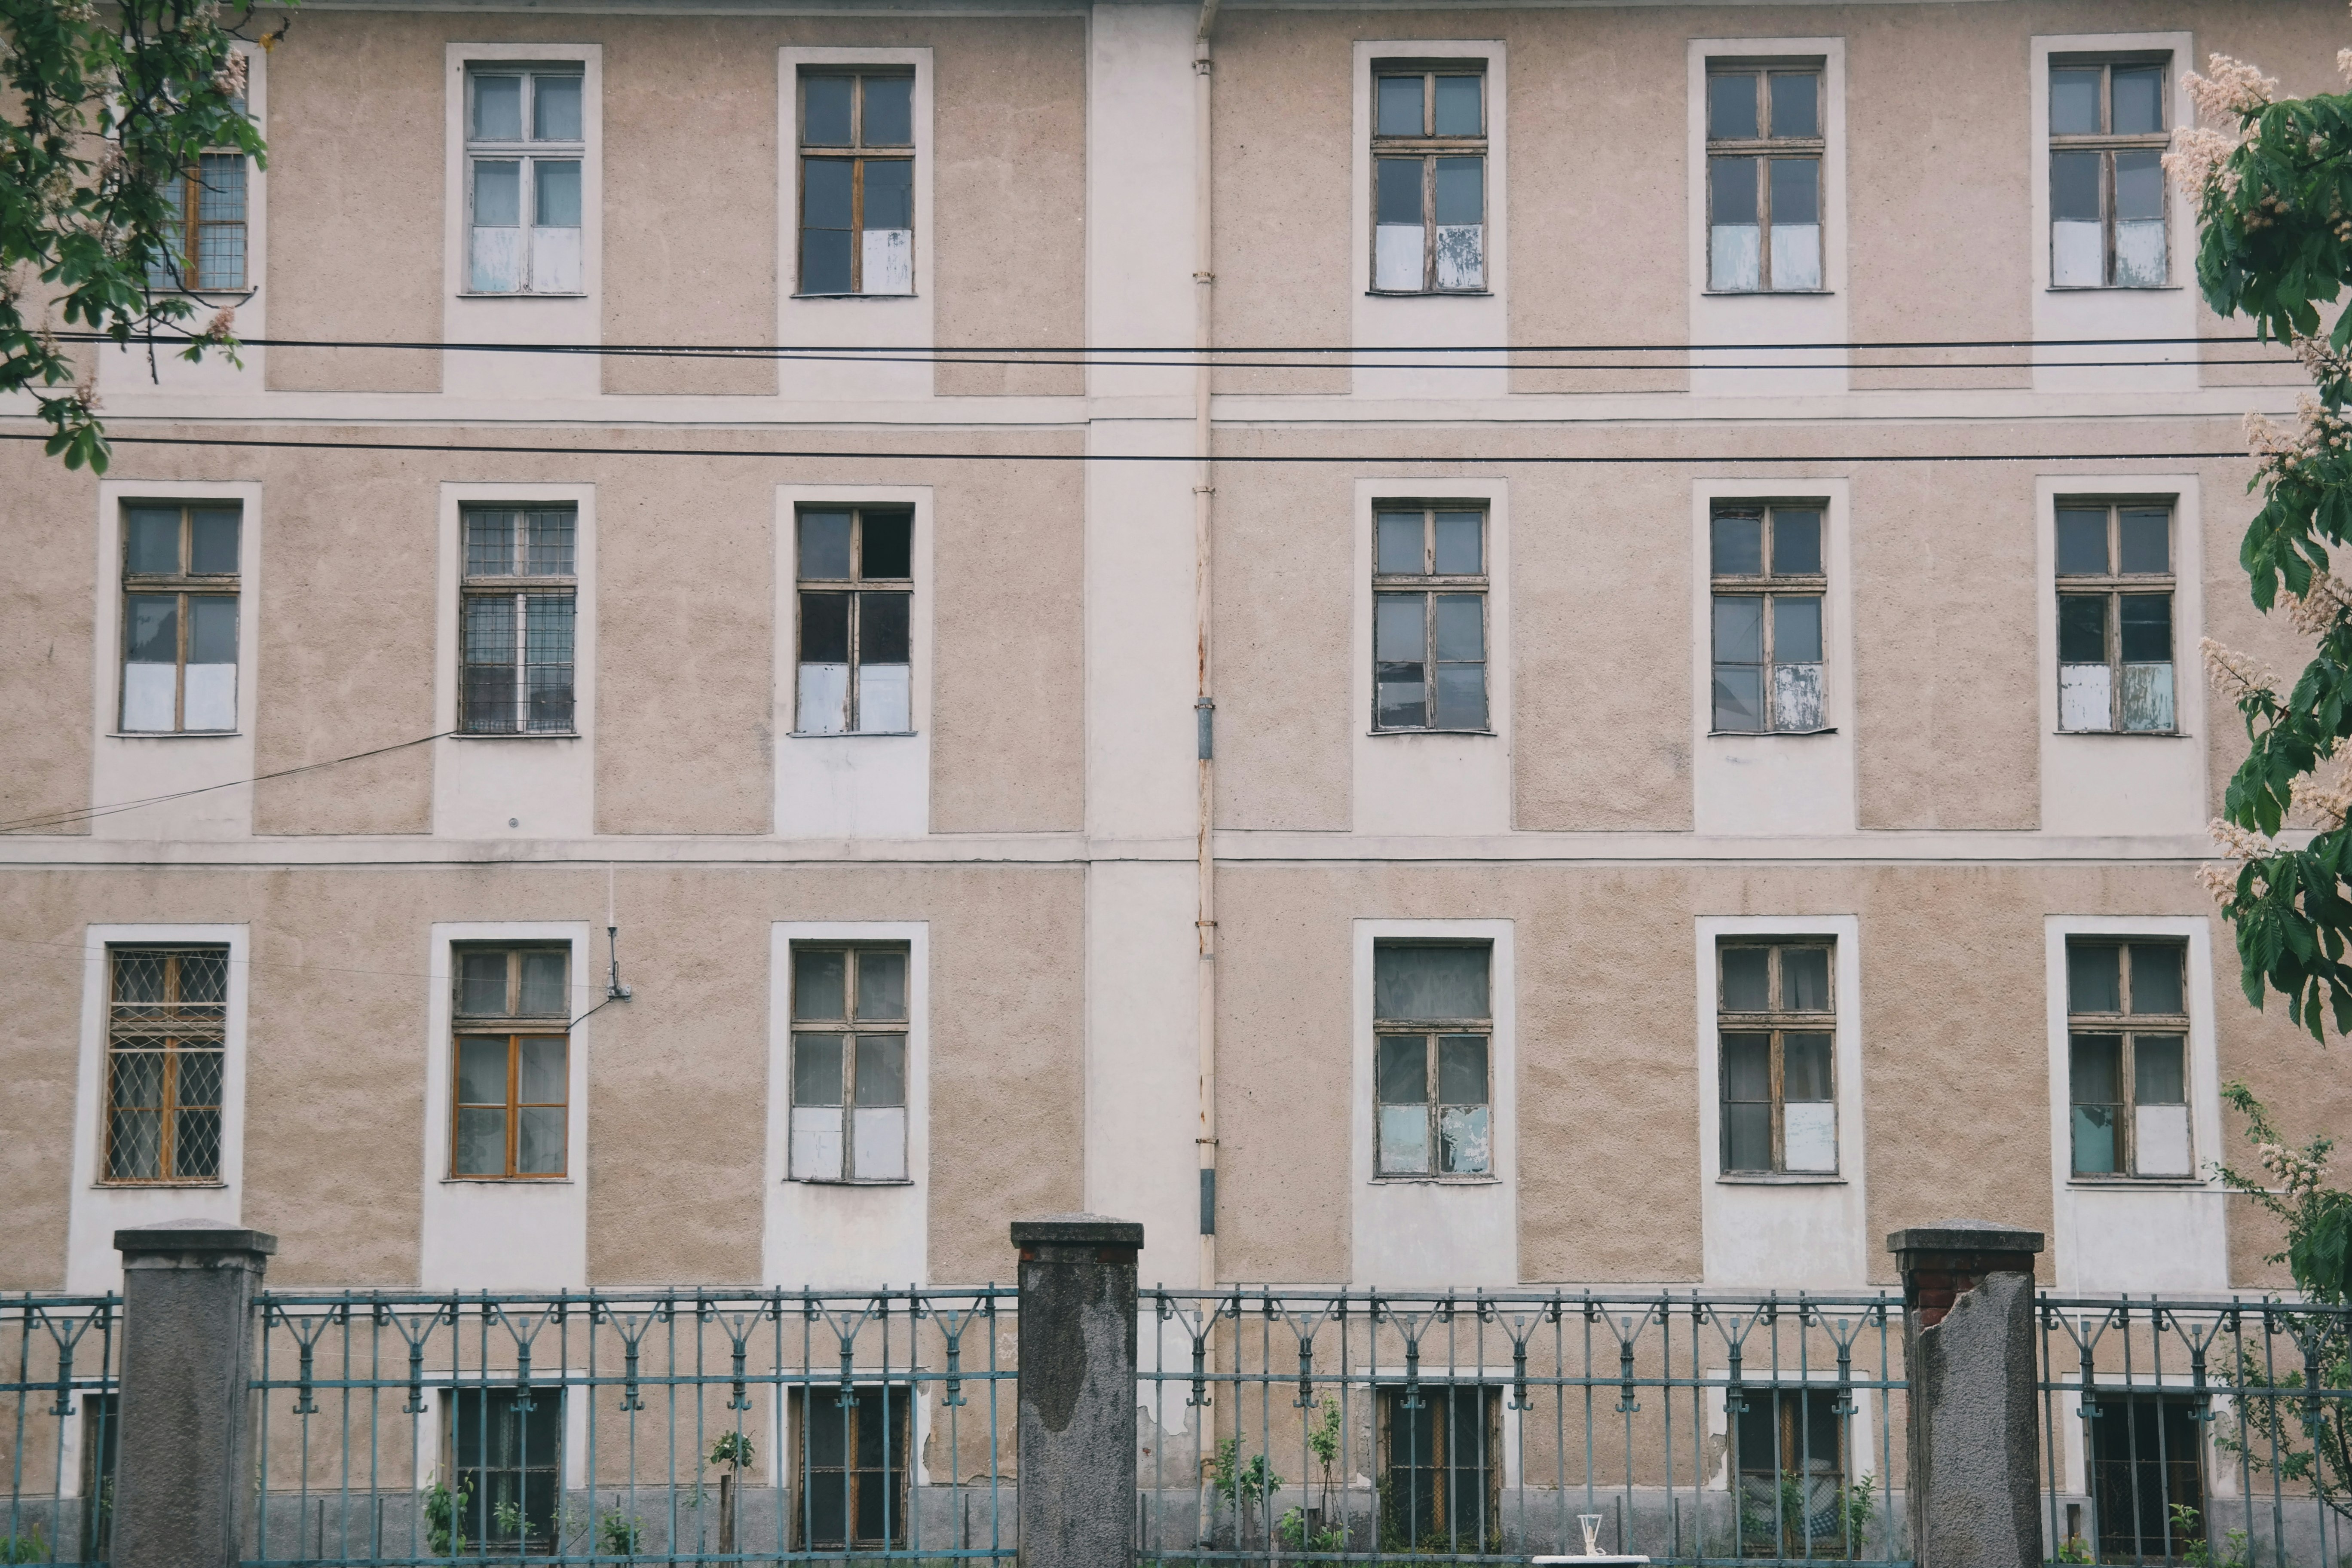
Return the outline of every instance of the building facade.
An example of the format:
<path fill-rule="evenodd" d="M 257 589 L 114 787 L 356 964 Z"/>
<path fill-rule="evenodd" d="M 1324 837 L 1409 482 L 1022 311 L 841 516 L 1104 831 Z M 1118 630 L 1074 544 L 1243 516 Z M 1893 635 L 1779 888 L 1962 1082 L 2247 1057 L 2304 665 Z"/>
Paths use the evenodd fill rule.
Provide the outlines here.
<path fill-rule="evenodd" d="M 117 456 L 101 479 L 7 444 L 0 694 L 0 1285 L 108 1287 L 118 1226 L 198 1214 L 276 1232 L 280 1282 L 453 1289 L 718 1282 L 826 1286 L 1005 1278 L 1008 1219 L 1081 1208 L 1144 1222 L 1146 1280 L 1858 1289 L 1890 1280 L 1887 1231 L 1961 1213 L 2047 1230 L 2047 1281 L 2082 1290 L 2218 1292 L 2277 1284 L 2273 1239 L 2209 1174 L 2245 1152 L 2219 1087 L 2242 1078 L 2303 1131 L 2352 1124 L 2352 1071 L 2239 994 L 2232 935 L 2192 876 L 2242 739 L 2196 664 L 2201 637 L 2299 666 L 2292 634 L 2250 607 L 2234 545 L 2249 512 L 2242 416 L 2292 408 L 2302 377 L 2200 302 L 2191 207 L 2157 162 L 2209 50 L 2255 59 L 2291 92 L 2330 89 L 2341 7 L 2271 0 L 1812 5 L 319 4 L 250 68 L 268 167 L 210 159 L 188 188 L 187 284 L 249 340 L 239 366 L 92 351 Z"/>

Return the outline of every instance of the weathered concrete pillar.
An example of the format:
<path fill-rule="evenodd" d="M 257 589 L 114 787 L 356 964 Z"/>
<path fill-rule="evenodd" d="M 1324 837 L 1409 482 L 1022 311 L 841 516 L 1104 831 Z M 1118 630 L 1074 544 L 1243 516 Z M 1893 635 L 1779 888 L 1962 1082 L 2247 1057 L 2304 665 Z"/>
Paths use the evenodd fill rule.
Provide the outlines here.
<path fill-rule="evenodd" d="M 2044 1244 L 2039 1232 L 1980 1221 L 1949 1221 L 1896 1231 L 1888 1237 L 1904 1284 L 1909 1416 L 1907 1510 L 1916 1568 L 2040 1568 L 2043 1561 L 2036 1389 L 2033 1258 Z"/>
<path fill-rule="evenodd" d="M 116 1231 L 114 1244 L 124 1258 L 124 1296 L 112 1560 L 117 1568 L 235 1568 L 252 1507 L 254 1454 L 249 1384 L 255 1339 L 251 1306 L 278 1239 L 268 1234 L 213 1221 L 189 1220 Z"/>
<path fill-rule="evenodd" d="M 1013 1222 L 1010 1231 L 1019 1257 L 1018 1502 L 1020 1561 L 1024 1568 L 1133 1568 L 1137 1474 L 1137 1255 L 1144 1241 L 1141 1225 L 1083 1214 Z"/>

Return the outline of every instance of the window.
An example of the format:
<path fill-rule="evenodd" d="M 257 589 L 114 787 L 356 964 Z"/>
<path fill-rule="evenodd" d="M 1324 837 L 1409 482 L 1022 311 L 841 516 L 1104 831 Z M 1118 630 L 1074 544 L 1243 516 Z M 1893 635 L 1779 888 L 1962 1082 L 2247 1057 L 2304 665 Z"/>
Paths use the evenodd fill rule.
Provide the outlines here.
<path fill-rule="evenodd" d="M 2203 1531 L 2190 1522 L 2204 1515 L 2202 1413 L 2194 1396 L 2098 1391 L 2084 1401 L 2086 1411 L 2095 1405 L 2097 1418 L 2087 1423 L 2091 1435 L 2091 1483 L 2098 1561 L 2104 1563 L 2152 1562 L 2179 1563 L 2192 1560 L 2192 1549 L 2206 1545 Z M 2183 1507 L 2192 1510 L 2186 1521 L 2173 1511 Z"/>
<path fill-rule="evenodd" d="M 2058 597 L 2059 723 L 2061 731 L 2172 732 L 2176 723 L 2173 657 L 2171 508 L 2167 503 L 2059 501 L 2055 510 Z"/>
<path fill-rule="evenodd" d="M 2161 287 L 2169 277 L 2164 176 L 2160 160 L 2168 144 L 2164 62 L 2052 62 L 2049 96 L 2051 250 L 2051 284 L 2057 288 Z"/>
<path fill-rule="evenodd" d="M 1486 1177 L 1491 1172 L 1491 1015 L 1488 943 L 1379 942 L 1374 949 L 1377 1176 Z"/>
<path fill-rule="evenodd" d="M 795 1533 L 803 1550 L 903 1547 L 907 1541 L 908 1460 L 912 1389 L 903 1384 L 794 1392 L 802 1437 Z"/>
<path fill-rule="evenodd" d="M 459 1178 L 561 1177 L 566 1173 L 569 1006 L 568 949 L 559 948 L 460 948 L 456 951 L 456 1112 L 453 1121 L 452 1175 Z"/>
<path fill-rule="evenodd" d="M 461 512 L 465 574 L 461 593 L 461 673 L 459 730 L 470 734 L 568 733 L 574 730 L 573 638 L 577 584 L 575 552 L 577 512 L 571 506 L 528 509 L 467 506 Z"/>
<path fill-rule="evenodd" d="M 1736 1424 L 1742 1555 L 1797 1557 L 1860 1555 L 1847 1552 L 1843 1462 L 1845 1417 L 1853 1408 L 1848 1391 L 1833 1387 L 1808 1388 L 1744 1387 L 1730 1391 L 1730 1415 Z"/>
<path fill-rule="evenodd" d="M 1421 1384 L 1382 1390 L 1384 1469 L 1381 1547 L 1383 1552 L 1499 1552 L 1501 1530 L 1499 1444 L 1500 1389 L 1474 1385 Z"/>
<path fill-rule="evenodd" d="M 1818 503 L 1717 506 L 1711 520 L 1713 674 L 1712 731 L 1722 732 L 1819 732 L 1825 728 L 1822 680 L 1824 574 L 1822 547 L 1822 509 Z"/>
<path fill-rule="evenodd" d="M 1817 63 L 1785 67 L 1710 64 L 1706 77 L 1709 289 L 1719 292 L 1820 291 L 1822 283 L 1822 169 L 1825 148 L 1822 106 L 1822 68 Z"/>
<path fill-rule="evenodd" d="M 220 1177 L 226 1016 L 227 948 L 110 947 L 110 991 L 106 1079 L 108 1116 L 103 1180 L 110 1184 L 215 1182 Z"/>
<path fill-rule="evenodd" d="M 799 655 L 795 731 L 802 734 L 903 733 L 911 731 L 912 511 L 907 510 L 807 508 L 797 513 Z"/>
<path fill-rule="evenodd" d="M 1391 64 L 1375 66 L 1372 154 L 1374 183 L 1373 291 L 1391 293 L 1476 292 L 1485 291 L 1485 207 L 1487 135 L 1484 69 L 1475 63 L 1428 67 Z"/>
<path fill-rule="evenodd" d="M 904 1182 L 907 1178 L 908 949 L 899 947 L 794 944 L 793 951 L 793 1099 L 790 1159 L 791 1179 L 814 1182 Z"/>
<path fill-rule="evenodd" d="M 1374 618 L 1374 730 L 1484 731 L 1490 728 L 1486 691 L 1486 512 L 1467 508 L 1381 503 L 1375 507 Z"/>
<path fill-rule="evenodd" d="M 241 512 L 237 506 L 131 503 L 123 513 L 123 663 L 120 721 L 124 732 L 162 733 L 235 731 L 237 723 L 237 667 Z"/>
<path fill-rule="evenodd" d="M 450 1419 L 453 1489 L 464 1495 L 455 1533 L 465 1538 L 457 1555 L 478 1549 L 550 1554 L 555 1552 L 562 1469 L 562 1394 L 559 1389 L 462 1388 L 454 1391 Z"/>
<path fill-rule="evenodd" d="M 2187 1178 L 2193 1174 L 2186 1078 L 2187 1020 L 2183 987 L 2184 948 L 2177 942 L 2074 940 L 2067 943 L 2072 1168 L 2075 1175 Z"/>
<path fill-rule="evenodd" d="M 1836 1108 L 1833 1096 L 1833 1015 L 1831 942 L 1810 940 L 1786 942 L 1723 942 L 1718 945 L 1722 1170 L 1723 1173 L 1833 1173 L 1837 1169 Z"/>
<path fill-rule="evenodd" d="M 910 72 L 803 72 L 800 77 L 801 237 L 798 292 L 803 295 L 905 295 L 914 293 L 913 78 Z"/>
<path fill-rule="evenodd" d="M 468 292 L 497 294 L 572 294 L 583 289 L 583 74 L 578 66 L 476 67 L 467 72 L 467 153 L 469 236 Z"/>
<path fill-rule="evenodd" d="M 247 160 L 243 153 L 204 153 L 193 166 L 158 187 L 169 212 L 164 235 L 167 257 L 149 268 L 149 285 L 156 289 L 206 290 L 243 290 L 247 283 Z"/>

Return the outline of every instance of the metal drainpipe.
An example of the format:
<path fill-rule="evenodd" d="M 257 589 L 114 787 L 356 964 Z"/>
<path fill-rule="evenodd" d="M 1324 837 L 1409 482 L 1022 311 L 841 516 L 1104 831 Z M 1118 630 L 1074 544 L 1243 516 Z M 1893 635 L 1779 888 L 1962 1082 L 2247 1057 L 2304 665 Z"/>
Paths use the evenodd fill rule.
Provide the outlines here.
<path fill-rule="evenodd" d="M 1213 830 L 1213 709 L 1211 654 L 1213 488 L 1210 350 L 1213 340 L 1213 268 L 1212 167 L 1212 81 L 1211 38 L 1220 0 L 1202 0 L 1195 46 L 1195 313 L 1194 442 L 1198 459 L 1194 489 L 1197 682 L 1197 909 L 1198 1128 L 1196 1135 L 1201 1192 L 1201 1286 L 1213 1290 L 1218 1280 L 1215 1236 L 1217 1151 L 1215 1089 L 1216 1049 L 1214 963 L 1216 938 Z"/>

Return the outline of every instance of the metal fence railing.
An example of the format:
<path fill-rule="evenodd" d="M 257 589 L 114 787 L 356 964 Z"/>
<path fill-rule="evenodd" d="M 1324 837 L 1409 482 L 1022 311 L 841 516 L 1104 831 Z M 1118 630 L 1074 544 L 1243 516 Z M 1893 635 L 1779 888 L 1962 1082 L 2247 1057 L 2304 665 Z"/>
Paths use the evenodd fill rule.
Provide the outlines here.
<path fill-rule="evenodd" d="M 2042 1297 L 2039 1302 L 2046 1537 L 2052 1557 L 2065 1563 L 2179 1563 L 2190 1568 L 2339 1568 L 2352 1542 L 2352 1310 L 2268 1300 Z"/>
<path fill-rule="evenodd" d="M 258 1509 L 248 1533 L 247 1564 L 418 1563 L 446 1559 L 792 1563 L 1008 1561 L 1013 1557 L 1014 1290 L 993 1288 L 915 1290 L 266 1294 L 259 1306 Z"/>
<path fill-rule="evenodd" d="M 1892 1562 L 1906 1553 L 1900 1502 L 1886 1479 L 1903 1474 L 1906 1405 L 1900 1296 L 1517 1292 L 1434 1293 L 1253 1289 L 1212 1293 L 1143 1291 L 1139 1544 L 1145 1563 L 1525 1561 L 1529 1554 L 1630 1553 L 1665 1563 Z"/>
<path fill-rule="evenodd" d="M 103 1563 L 110 1557 L 121 1297 L 113 1295 L 42 1296 L 0 1296 L 0 1367 L 5 1367 L 5 1407 L 0 1409 L 0 1469 L 10 1485 L 5 1509 L 0 1510 L 0 1563 Z"/>

